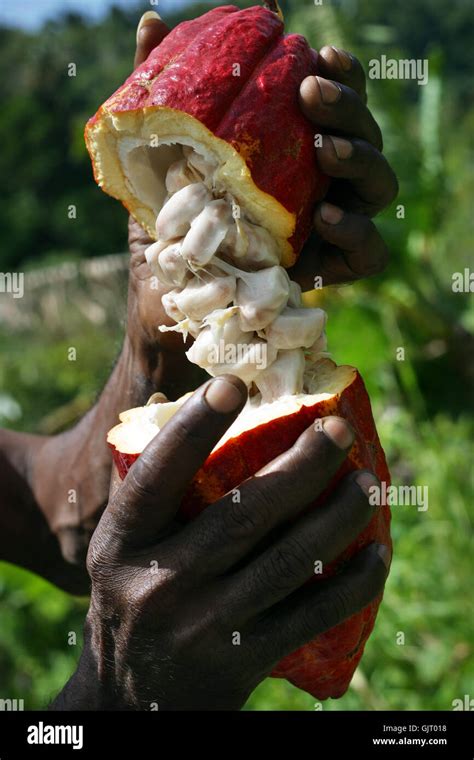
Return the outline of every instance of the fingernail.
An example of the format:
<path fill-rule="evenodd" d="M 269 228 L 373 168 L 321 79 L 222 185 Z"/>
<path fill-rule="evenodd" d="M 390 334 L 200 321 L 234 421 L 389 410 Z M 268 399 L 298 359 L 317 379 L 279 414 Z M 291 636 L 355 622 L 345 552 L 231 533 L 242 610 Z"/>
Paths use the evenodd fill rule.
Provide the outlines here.
<path fill-rule="evenodd" d="M 391 552 L 388 546 L 382 544 L 378 544 L 377 548 L 377 552 L 384 564 L 387 569 L 389 569 L 391 561 Z"/>
<path fill-rule="evenodd" d="M 371 472 L 362 471 L 356 476 L 355 480 L 361 489 L 367 497 L 371 496 L 371 489 L 380 486 L 379 480 Z"/>
<path fill-rule="evenodd" d="M 218 378 L 210 382 L 205 393 L 205 399 L 212 410 L 221 413 L 228 413 L 235 410 L 242 404 L 243 400 L 242 392 L 236 384 L 225 378 Z"/>
<path fill-rule="evenodd" d="M 342 219 L 344 215 L 343 210 L 338 207 L 325 202 L 320 205 L 320 214 L 323 221 L 329 224 L 334 225 L 338 224 Z"/>
<path fill-rule="evenodd" d="M 352 67 L 352 59 L 350 55 L 345 51 L 338 48 L 334 46 L 331 46 L 338 58 L 342 69 L 345 71 L 349 71 Z"/>
<path fill-rule="evenodd" d="M 146 12 L 142 15 L 138 24 L 136 36 L 137 42 L 138 43 L 139 34 L 144 26 L 149 22 L 155 20 L 161 20 L 160 15 L 155 11 L 151 10 Z"/>
<path fill-rule="evenodd" d="M 353 151 L 353 146 L 351 142 L 347 140 L 341 138 L 330 136 L 330 139 L 333 145 L 338 159 L 340 160 L 344 160 L 348 158 L 352 155 Z"/>
<path fill-rule="evenodd" d="M 346 450 L 352 445 L 354 438 L 354 432 L 347 422 L 341 418 L 332 416 L 324 419 L 322 423 L 324 433 L 341 449 Z"/>
<path fill-rule="evenodd" d="M 338 101 L 342 94 L 340 89 L 337 85 L 330 81 L 322 77 L 316 77 L 320 90 L 322 103 L 330 105 Z"/>

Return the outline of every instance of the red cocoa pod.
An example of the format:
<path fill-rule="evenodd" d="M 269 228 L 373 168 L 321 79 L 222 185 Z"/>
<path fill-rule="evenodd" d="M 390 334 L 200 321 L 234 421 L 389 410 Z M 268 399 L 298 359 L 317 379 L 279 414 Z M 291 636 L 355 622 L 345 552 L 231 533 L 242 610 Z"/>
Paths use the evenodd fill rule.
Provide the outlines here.
<path fill-rule="evenodd" d="M 354 367 L 338 366 L 326 359 L 318 364 L 318 386 L 314 392 L 325 395 L 316 399 L 312 396 L 286 398 L 273 404 L 276 416 L 262 422 L 254 410 L 248 414 L 246 425 L 251 427 L 236 433 L 239 420 L 209 457 L 192 482 L 183 500 L 180 515 L 185 520 L 192 520 L 204 509 L 293 445 L 301 433 L 315 420 L 330 415 L 338 415 L 348 420 L 356 432 L 356 438 L 349 455 L 325 491 L 308 509 L 317 509 L 343 476 L 354 470 L 364 468 L 374 472 L 382 482 L 390 483 L 390 476 L 373 418 L 369 399 L 362 378 Z M 275 677 L 282 677 L 319 699 L 342 697 L 347 689 L 373 627 L 381 596 L 363 610 L 283 659 L 271 674 Z M 155 432 L 149 427 L 145 433 L 140 419 L 141 409 L 127 411 L 121 417 L 122 423 L 111 430 L 108 439 L 119 474 L 123 478 Z M 374 541 L 391 546 L 390 532 L 390 509 L 381 504 L 367 527 L 349 547 L 333 562 L 326 566 L 323 573 L 314 577 L 314 582 L 332 575 L 361 548 Z"/>
<path fill-rule="evenodd" d="M 301 35 L 286 35 L 276 0 L 268 0 L 269 9 L 258 7 L 241 10 L 233 6 L 223 6 L 176 27 L 87 123 L 85 135 L 97 182 L 106 192 L 122 201 L 142 226 L 155 238 L 155 220 L 167 196 L 165 180 L 168 167 L 183 156 L 176 144 L 188 145 L 218 167 L 213 179 L 221 195 L 226 191 L 240 205 L 247 219 L 267 230 L 276 242 L 284 266 L 292 266 L 311 230 L 313 205 L 324 196 L 329 182 L 317 168 L 313 137 L 320 131 L 304 117 L 299 105 L 299 85 L 306 76 L 317 73 L 318 57 Z M 181 519 L 190 521 L 209 505 L 291 446 L 308 424 L 331 413 L 345 417 L 353 425 L 357 436 L 349 456 L 327 489 L 310 508 L 316 508 L 344 474 L 354 469 L 369 468 L 385 483 L 390 479 L 363 382 L 356 370 L 324 360 L 317 365 L 318 396 L 287 397 L 271 405 L 272 414 L 264 420 L 254 409 L 239 430 L 234 426 L 196 475 L 181 505 Z M 285 678 L 320 699 L 341 696 L 347 688 L 373 626 L 380 598 L 361 612 L 279 662 L 272 675 Z M 121 414 L 122 423 L 109 432 L 108 440 L 122 479 L 158 428 L 150 422 L 150 406 Z M 370 524 L 350 547 L 315 580 L 332 575 L 360 548 L 374 540 L 390 545 L 388 507 L 380 506 Z"/>
<path fill-rule="evenodd" d="M 300 34 L 285 35 L 282 17 L 264 7 L 254 7 L 241 10 L 233 6 L 223 6 L 176 27 L 88 122 L 85 132 L 86 143 L 92 159 L 95 178 L 104 191 L 121 200 L 141 225 L 155 238 L 155 219 L 165 197 L 164 179 L 159 176 L 164 165 L 172 163 L 172 153 L 165 143 L 170 138 L 182 138 L 185 144 L 198 145 L 211 152 L 219 164 L 219 181 L 254 222 L 267 228 L 278 242 L 283 266 L 293 265 L 311 230 L 313 205 L 325 195 L 328 183 L 316 164 L 314 141 L 318 129 L 306 119 L 299 106 L 299 87 L 304 77 L 317 72 L 317 54 Z"/>

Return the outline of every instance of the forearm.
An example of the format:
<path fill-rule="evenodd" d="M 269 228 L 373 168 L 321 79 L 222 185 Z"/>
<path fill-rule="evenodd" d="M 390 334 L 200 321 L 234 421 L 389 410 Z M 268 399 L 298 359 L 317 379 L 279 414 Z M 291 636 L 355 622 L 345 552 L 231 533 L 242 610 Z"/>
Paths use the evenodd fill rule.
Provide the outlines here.
<path fill-rule="evenodd" d="M 29 465 L 28 459 L 36 444 L 35 437 L 4 430 L 0 430 L 0 470 L 2 474 L 2 486 L 0 490 L 0 560 L 7 561 L 38 573 L 57 585 L 73 593 L 84 593 L 89 588 L 83 569 L 64 563 L 58 541 L 51 531 L 46 519 L 36 502 L 24 474 Z"/>
<path fill-rule="evenodd" d="M 142 359 L 130 348 L 130 341 L 126 339 L 119 359 L 97 403 L 80 421 L 73 429 L 43 441 L 34 453 L 32 465 L 28 474 L 29 482 L 38 505 L 47 518 L 52 530 L 60 536 L 66 559 L 74 563 L 81 562 L 84 558 L 90 535 L 95 527 L 98 515 L 107 502 L 111 468 L 111 453 L 106 441 L 107 432 L 118 420 L 119 413 L 125 409 L 145 403 L 153 391 L 159 389 L 162 372 L 160 360 L 156 349 L 157 360 L 145 375 Z M 78 540 L 78 529 L 83 536 L 83 541 Z M 74 537 L 74 541 L 69 541 L 70 536 Z"/>
<path fill-rule="evenodd" d="M 53 568 L 61 566 L 61 552 L 71 564 L 83 564 L 90 536 L 95 527 L 100 511 L 107 501 L 111 467 L 111 454 L 106 442 L 107 431 L 117 422 L 119 413 L 125 409 L 145 403 L 151 393 L 159 388 L 167 372 L 166 356 L 160 356 L 157 348 L 146 357 L 132 349 L 127 337 L 119 359 L 97 403 L 72 430 L 50 437 L 30 435 L 7 430 L 0 431 L 0 459 L 2 472 L 2 494 L 0 498 L 0 559 L 26 567 L 47 577 L 60 585 L 69 581 L 62 581 L 63 565 L 58 579 Z M 60 546 L 53 533 L 59 537 Z"/>

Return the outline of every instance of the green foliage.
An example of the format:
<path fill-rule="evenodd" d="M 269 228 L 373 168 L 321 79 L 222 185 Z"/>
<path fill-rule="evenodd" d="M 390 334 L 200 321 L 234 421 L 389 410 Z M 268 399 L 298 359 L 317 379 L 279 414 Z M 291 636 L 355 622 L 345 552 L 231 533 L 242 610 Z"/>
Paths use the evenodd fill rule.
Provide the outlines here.
<path fill-rule="evenodd" d="M 81 650 L 83 622 L 87 608 L 86 602 L 76 600 L 28 572 L 2 564 L 0 582 L 0 606 L 2 610 L 2 625 L 0 629 L 0 668 L 3 698 L 23 699 L 25 709 L 37 709 L 46 707 L 73 672 Z M 67 643 L 73 641 L 71 633 L 76 635 L 76 643 Z"/>
<path fill-rule="evenodd" d="M 384 276 L 343 288 L 330 288 L 322 294 L 329 313 L 329 344 L 336 360 L 359 366 L 373 400 L 374 414 L 396 484 L 428 486 L 429 508 L 424 513 L 413 506 L 393 506 L 394 562 L 375 630 L 349 691 L 341 700 L 324 702 L 323 710 L 364 709 L 450 709 L 452 700 L 471 692 L 474 673 L 471 638 L 472 514 L 472 355 L 474 319 L 469 293 L 453 293 L 452 274 L 469 266 L 468 250 L 474 235 L 471 204 L 474 112 L 466 97 L 472 23 L 469 4 L 459 0 L 447 8 L 442 0 L 388 4 L 382 0 L 357 0 L 314 6 L 304 0 L 282 1 L 289 30 L 305 34 L 316 48 L 329 41 L 354 51 L 365 65 L 382 54 L 398 58 L 430 57 L 430 79 L 424 88 L 412 82 L 387 80 L 369 82 L 369 101 L 384 132 L 385 150 L 400 179 L 400 197 L 377 221 L 390 247 L 393 261 Z M 8 181 L 0 190 L 0 221 L 3 231 L 0 269 L 53 265 L 125 249 L 125 215 L 117 203 L 95 189 L 82 139 L 83 122 L 127 75 L 133 54 L 133 25 L 139 15 L 115 10 L 100 24 L 92 26 L 71 14 L 34 35 L 0 30 L 0 62 L 15 74 L 1 81 L 0 166 Z M 121 340 L 126 285 L 123 273 L 98 283 L 82 273 L 67 284 L 40 288 L 18 308 L 17 319 L 0 328 L 0 422 L 22 429 L 48 431 L 68 425 L 90 405 L 108 374 Z M 3 696 L 24 698 L 26 707 L 43 707 L 64 682 L 77 661 L 86 602 L 73 600 L 31 574 L 3 565 L 0 584 L 0 667 Z M 253 693 L 245 709 L 315 710 L 315 700 L 285 682 L 268 679 Z M 79 217 L 73 223 L 66 217 L 69 203 L 77 203 Z M 67 78 L 67 64 L 77 64 L 78 77 Z M 66 361 L 69 346 L 77 347 L 77 361 Z M 78 633 L 77 646 L 67 644 L 70 631 Z M 405 218 L 397 218 L 397 203 L 405 207 Z M 189 7 L 186 18 L 197 14 Z"/>

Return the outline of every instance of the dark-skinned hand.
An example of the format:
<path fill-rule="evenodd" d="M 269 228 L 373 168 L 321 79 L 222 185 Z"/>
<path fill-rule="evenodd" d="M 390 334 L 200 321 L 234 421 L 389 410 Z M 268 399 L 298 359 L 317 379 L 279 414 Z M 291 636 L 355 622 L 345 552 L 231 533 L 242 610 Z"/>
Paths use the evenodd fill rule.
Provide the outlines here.
<path fill-rule="evenodd" d="M 343 462 L 353 442 L 354 433 L 346 421 L 332 416 L 304 431 L 294 446 L 239 486 L 240 503 L 230 493 L 213 504 L 193 522 L 181 527 L 175 519 L 184 493 L 190 481 L 245 404 L 246 388 L 238 378 L 226 376 L 211 380 L 199 389 L 154 439 L 131 468 L 124 481 L 112 489 L 110 500 L 91 541 L 87 563 L 92 582 L 92 597 L 86 625 L 85 646 L 77 672 L 55 702 L 52 709 L 128 709 L 135 710 L 240 709 L 252 691 L 281 658 L 365 607 L 383 591 L 390 558 L 388 547 L 373 544 L 365 548 L 333 578 L 309 585 L 316 559 L 326 564 L 337 557 L 367 525 L 377 508 L 370 505 L 365 491 L 378 480 L 372 474 L 362 470 L 345 478 L 317 511 L 300 516 L 304 509 L 323 491 Z M 235 633 L 240 633 L 240 644 L 235 644 Z"/>

